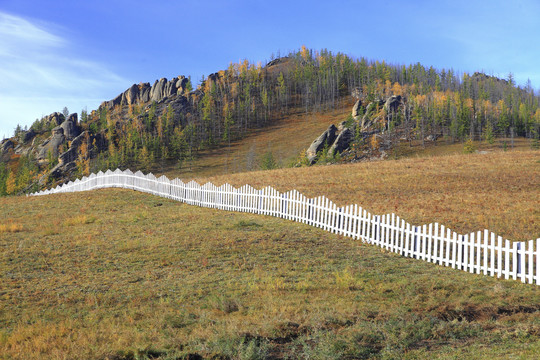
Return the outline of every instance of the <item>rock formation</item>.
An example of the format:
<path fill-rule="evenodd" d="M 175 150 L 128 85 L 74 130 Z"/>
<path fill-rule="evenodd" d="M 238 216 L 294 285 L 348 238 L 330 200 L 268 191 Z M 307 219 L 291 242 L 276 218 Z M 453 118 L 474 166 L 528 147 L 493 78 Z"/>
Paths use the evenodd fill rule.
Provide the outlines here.
<path fill-rule="evenodd" d="M 42 144 L 38 146 L 37 159 L 38 161 L 43 160 L 47 160 L 49 153 L 54 157 L 58 157 L 59 153 L 59 148 L 65 143 L 66 139 L 64 135 L 64 129 L 60 126 L 56 126 L 58 127 L 53 128 L 51 137 L 43 142 Z"/>
<path fill-rule="evenodd" d="M 178 94 L 183 95 L 186 91 L 188 80 L 185 76 L 181 76 L 171 79 L 170 81 L 165 78 L 157 79 L 151 87 L 149 83 L 134 84 L 124 92 L 120 94 L 112 100 L 102 103 L 101 107 L 104 107 L 110 110 L 116 106 L 121 106 L 139 104 L 145 104 L 151 101 L 159 102 Z"/>
<path fill-rule="evenodd" d="M 60 124 L 52 129 L 52 135 L 42 143 L 37 146 L 36 153 L 36 159 L 42 162 L 47 160 L 49 153 L 55 158 L 59 156 L 61 148 L 66 142 L 75 139 L 80 133 L 80 129 L 79 127 L 76 113 L 69 115 L 67 120 L 63 120 Z M 55 123 L 65 118 L 61 113 L 53 113 L 46 118 L 48 123 L 54 122 Z"/>
<path fill-rule="evenodd" d="M 336 138 L 337 128 L 333 124 L 315 140 L 312 143 L 306 152 L 306 155 L 309 162 L 311 164 L 315 163 L 318 153 L 323 150 L 325 145 L 329 147 L 333 144 Z"/>
<path fill-rule="evenodd" d="M 383 130 L 374 128 L 374 125 L 385 120 L 380 118 L 380 111 L 383 107 L 387 113 L 392 113 L 398 111 L 399 107 L 403 105 L 403 98 L 399 95 L 391 96 L 384 100 L 376 100 L 371 102 L 364 106 L 361 97 L 361 90 L 355 89 L 352 93 L 353 97 L 357 98 L 351 112 L 352 122 L 344 121 L 339 124 L 337 129 L 333 124 L 315 140 L 313 142 L 306 152 L 306 156 L 310 165 L 314 164 L 318 159 L 326 143 L 328 147 L 328 156 L 333 157 L 337 154 L 341 154 L 349 149 L 356 136 L 366 140 L 373 135 L 377 136 Z"/>
<path fill-rule="evenodd" d="M 333 156 L 337 153 L 341 154 L 344 150 L 348 149 L 350 144 L 354 139 L 354 132 L 350 128 L 344 127 L 343 129 L 336 138 L 334 142 L 329 149 L 328 154 L 329 156 Z"/>
<path fill-rule="evenodd" d="M 402 97 L 399 95 L 395 95 L 390 97 L 386 100 L 384 107 L 387 112 L 393 112 L 397 111 L 402 102 Z"/>
<path fill-rule="evenodd" d="M 65 136 L 67 140 L 71 140 L 76 137 L 80 134 L 80 130 L 78 124 L 78 117 L 76 113 L 72 113 L 74 114 L 69 115 L 67 120 L 66 120 L 60 124 L 60 126 L 64 131 L 64 136 Z"/>

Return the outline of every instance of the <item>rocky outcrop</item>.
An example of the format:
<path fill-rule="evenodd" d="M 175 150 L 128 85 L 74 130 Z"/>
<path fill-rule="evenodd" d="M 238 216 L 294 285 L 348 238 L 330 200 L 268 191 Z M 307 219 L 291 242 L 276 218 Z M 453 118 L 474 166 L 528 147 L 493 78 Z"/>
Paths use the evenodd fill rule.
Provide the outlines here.
<path fill-rule="evenodd" d="M 386 100 L 384 107 L 387 112 L 396 112 L 401 104 L 402 104 L 402 97 L 399 95 L 395 95 L 390 97 Z"/>
<path fill-rule="evenodd" d="M 49 128 L 53 125 L 53 127 L 58 126 L 63 122 L 65 121 L 65 117 L 62 113 L 58 112 L 54 112 L 44 118 L 44 125 Z"/>
<path fill-rule="evenodd" d="M 80 135 L 80 128 L 78 124 L 78 118 L 76 112 L 68 116 L 67 120 L 62 121 L 60 124 L 52 129 L 52 135 L 37 147 L 36 152 L 36 159 L 42 162 L 48 159 L 49 153 L 55 158 L 59 156 L 61 147 L 68 141 L 71 141 Z M 46 117 L 51 121 L 55 122 L 64 119 L 64 115 L 58 113 L 54 113 Z"/>
<path fill-rule="evenodd" d="M 361 98 L 361 90 L 355 89 L 352 94 L 357 99 L 352 109 L 351 113 L 353 121 L 344 121 L 339 124 L 337 128 L 332 125 L 312 143 L 306 153 L 309 164 L 314 164 L 325 144 L 328 144 L 328 157 L 333 157 L 338 154 L 342 154 L 349 151 L 350 147 L 356 136 L 365 143 L 372 136 L 378 137 L 376 141 L 378 143 L 382 137 L 378 134 L 382 132 L 381 127 L 373 125 L 386 121 L 382 117 L 380 110 L 384 108 L 388 114 L 399 111 L 399 107 L 403 105 L 403 98 L 399 95 L 389 97 L 385 100 L 380 99 L 371 102 L 364 106 Z M 384 152 L 381 148 L 377 156 L 369 156 L 370 159 L 380 158 Z"/>
<path fill-rule="evenodd" d="M 70 175 L 73 171 L 77 169 L 77 161 L 79 157 L 79 152 L 82 144 L 87 140 L 89 144 L 101 142 L 97 137 L 93 138 L 94 140 L 89 139 L 88 133 L 84 131 L 70 142 L 70 147 L 64 152 L 58 155 L 58 164 L 51 169 L 48 173 L 42 176 L 39 180 L 39 184 L 43 185 L 47 182 L 49 178 L 60 179 Z M 89 145 L 90 152 L 93 145 Z"/>
<path fill-rule="evenodd" d="M 311 164 L 315 163 L 318 153 L 323 150 L 325 145 L 330 147 L 334 142 L 336 138 L 337 128 L 333 124 L 315 140 L 312 143 L 306 152 L 306 155 L 309 162 Z"/>
<path fill-rule="evenodd" d="M 380 119 L 378 114 L 378 110 L 384 106 L 386 102 L 383 100 L 376 100 L 371 102 L 366 106 L 364 115 L 363 115 L 361 120 L 359 124 L 362 132 L 367 131 Z"/>
<path fill-rule="evenodd" d="M 352 109 L 352 114 L 351 112 L 352 117 L 355 121 L 359 121 L 360 117 L 361 116 L 363 112 L 362 106 L 362 102 L 359 98 L 355 103 Z"/>
<path fill-rule="evenodd" d="M 42 144 L 38 146 L 37 160 L 43 160 L 47 159 L 49 152 L 54 158 L 58 157 L 59 153 L 59 149 L 66 141 L 63 128 L 58 126 L 53 128 L 51 137 L 43 142 Z"/>
<path fill-rule="evenodd" d="M 74 114 L 69 115 L 68 119 L 63 122 L 60 126 L 63 130 L 64 135 L 67 140 L 71 140 L 76 137 L 80 134 L 80 130 L 78 124 L 78 117 L 76 113 L 72 113 Z"/>
<path fill-rule="evenodd" d="M 328 155 L 332 157 L 337 153 L 341 154 L 344 150 L 348 149 L 351 143 L 354 139 L 354 132 L 349 128 L 344 128 L 339 134 L 336 138 L 334 142 L 329 149 Z"/>
<path fill-rule="evenodd" d="M 14 148 L 14 144 L 12 140 L 8 139 L 4 139 L 0 144 L 0 153 L 4 153 Z"/>
<path fill-rule="evenodd" d="M 29 130 L 22 133 L 20 138 L 23 143 L 28 143 L 37 135 L 35 131 L 32 129 Z"/>
<path fill-rule="evenodd" d="M 10 157 L 10 150 L 12 150 L 12 152 L 14 148 L 14 144 L 12 140 L 8 139 L 5 139 L 0 142 L 0 161 L 8 161 Z"/>
<path fill-rule="evenodd" d="M 152 86 L 148 83 L 142 83 L 138 85 L 134 84 L 124 92 L 120 94 L 112 100 L 104 102 L 101 106 L 110 110 L 116 106 L 122 106 L 147 103 L 151 101 L 160 102 L 166 99 L 179 94 L 185 94 L 187 86 L 189 80 L 184 76 L 180 76 L 172 79 L 170 81 L 165 78 L 157 79 Z"/>
<path fill-rule="evenodd" d="M 80 147 L 82 143 L 86 138 L 86 132 L 84 132 L 71 141 L 69 149 L 65 152 L 59 155 L 58 159 L 59 163 L 59 165 L 66 165 L 75 161 L 78 157 L 78 152 Z"/>

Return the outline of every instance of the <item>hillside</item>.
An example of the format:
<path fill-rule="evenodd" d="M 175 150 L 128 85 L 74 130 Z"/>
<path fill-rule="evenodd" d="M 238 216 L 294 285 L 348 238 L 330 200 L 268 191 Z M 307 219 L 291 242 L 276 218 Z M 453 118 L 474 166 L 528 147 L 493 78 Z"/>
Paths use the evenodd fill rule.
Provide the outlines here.
<path fill-rule="evenodd" d="M 19 126 L 12 138 L 3 140 L 0 145 L 0 195 L 25 193 L 60 183 L 78 176 L 110 168 L 134 168 L 144 170 L 174 171 L 191 176 L 227 173 L 256 169 L 262 157 L 272 154 L 275 165 L 286 166 L 304 162 L 302 151 L 308 150 L 308 163 L 332 162 L 339 156 L 344 162 L 388 156 L 403 144 L 421 143 L 423 148 L 441 139 L 446 143 L 459 143 L 467 140 L 494 143 L 500 138 L 508 138 L 508 144 L 518 138 L 527 138 L 531 147 L 538 147 L 540 120 L 539 98 L 531 88 L 522 88 L 515 85 L 512 79 L 505 80 L 479 73 L 459 74 L 447 69 L 436 69 L 419 64 L 397 65 L 332 53 L 326 50 L 315 51 L 304 48 L 263 65 L 242 61 L 210 75 L 195 86 L 189 77 L 183 76 L 132 85 L 127 90 L 90 113 L 72 114 L 54 113 L 34 122 L 29 128 Z M 331 124 L 337 125 L 335 136 L 348 140 L 334 149 L 328 144 L 331 157 L 324 152 L 324 140 L 315 150 L 305 149 Z"/>

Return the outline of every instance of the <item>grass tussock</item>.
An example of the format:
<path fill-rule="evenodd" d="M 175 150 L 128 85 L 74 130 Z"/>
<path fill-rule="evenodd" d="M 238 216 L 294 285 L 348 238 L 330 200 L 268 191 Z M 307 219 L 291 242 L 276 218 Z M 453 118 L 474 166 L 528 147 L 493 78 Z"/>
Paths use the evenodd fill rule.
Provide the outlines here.
<path fill-rule="evenodd" d="M 69 226 L 82 225 L 94 223 L 93 222 L 97 220 L 93 217 L 89 217 L 88 215 L 81 214 L 71 218 L 66 219 L 63 223 L 64 226 Z"/>
<path fill-rule="evenodd" d="M 539 353 L 540 321 L 540 294 L 535 286 L 470 274 L 398 256 L 361 243 L 307 226 L 269 217 L 198 208 L 136 192 L 107 189 L 93 192 L 30 198 L 0 198 L 0 216 L 22 214 L 11 221 L 22 225 L 24 232 L 3 232 L 0 242 L 0 359 L 211 359 L 236 359 L 471 358 L 533 358 Z M 96 221 L 71 220 L 58 214 L 72 214 L 84 207 L 81 214 Z"/>
<path fill-rule="evenodd" d="M 0 234 L 5 233 L 15 233 L 23 231 L 23 227 L 22 224 L 18 223 L 3 223 L 5 224 L 0 224 Z"/>

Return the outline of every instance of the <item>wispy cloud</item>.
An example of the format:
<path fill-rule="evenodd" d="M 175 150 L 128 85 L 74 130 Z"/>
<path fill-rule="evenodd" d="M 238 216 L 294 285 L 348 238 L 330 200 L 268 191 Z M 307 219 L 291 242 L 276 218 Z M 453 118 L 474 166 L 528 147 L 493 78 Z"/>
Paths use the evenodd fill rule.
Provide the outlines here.
<path fill-rule="evenodd" d="M 72 43 L 62 33 L 62 29 L 56 25 L 41 23 L 13 15 L 0 12 L 0 138 L 10 136 L 17 124 L 29 125 L 37 118 L 55 111 L 60 111 L 66 105 L 72 112 L 78 112 L 85 106 L 92 109 L 111 96 L 111 89 L 123 89 L 129 82 L 112 71 L 104 64 L 93 61 L 75 51 Z"/>

